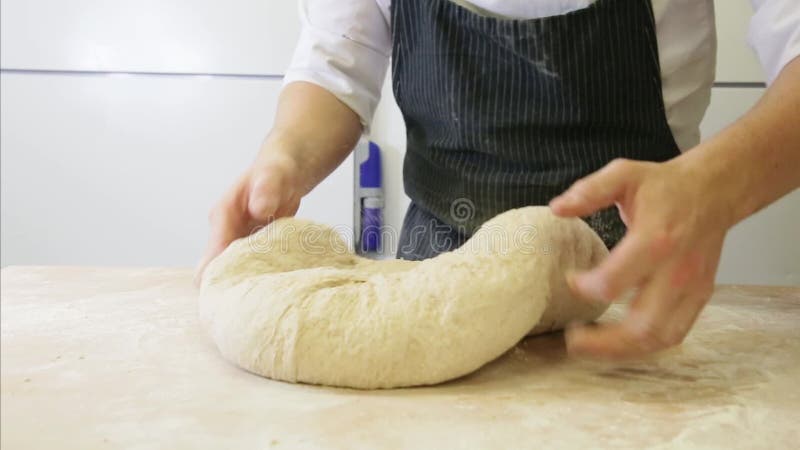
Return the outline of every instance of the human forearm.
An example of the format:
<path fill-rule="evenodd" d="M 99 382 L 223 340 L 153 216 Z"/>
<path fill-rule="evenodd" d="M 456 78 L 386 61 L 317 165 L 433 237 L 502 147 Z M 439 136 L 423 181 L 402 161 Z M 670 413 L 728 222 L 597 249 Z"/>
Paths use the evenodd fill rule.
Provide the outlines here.
<path fill-rule="evenodd" d="M 304 196 L 337 167 L 351 151 L 362 133 L 362 127 L 358 115 L 328 91 L 314 84 L 305 82 L 292 82 L 285 87 L 280 95 L 275 122 L 264 143 L 259 154 L 259 160 L 289 159 L 291 164 L 296 165 Z"/>
<path fill-rule="evenodd" d="M 331 93 L 313 84 L 304 82 L 292 82 L 282 90 L 274 125 L 264 142 L 258 156 L 251 166 L 238 178 L 209 214 L 211 228 L 207 250 L 197 266 L 196 278 L 198 283 L 207 263 L 225 249 L 231 241 L 247 235 L 277 218 L 294 215 L 299 207 L 301 199 L 338 166 L 353 148 L 362 131 L 358 116 Z"/>
<path fill-rule="evenodd" d="M 740 221 L 800 186 L 800 58 L 796 58 L 787 65 L 757 105 L 732 125 L 675 161 L 682 165 L 702 179 L 709 180 L 709 189 L 719 194 L 719 200 L 730 226 Z"/>

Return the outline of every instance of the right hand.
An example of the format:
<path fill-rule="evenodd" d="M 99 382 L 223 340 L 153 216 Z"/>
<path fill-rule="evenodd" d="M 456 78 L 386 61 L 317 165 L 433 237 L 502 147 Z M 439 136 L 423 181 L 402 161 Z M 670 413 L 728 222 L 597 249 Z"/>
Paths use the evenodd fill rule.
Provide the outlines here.
<path fill-rule="evenodd" d="M 195 271 L 194 283 L 199 286 L 205 268 L 210 261 L 224 250 L 232 241 L 249 235 L 261 227 L 280 217 L 293 216 L 299 208 L 300 200 L 305 193 L 300 178 L 298 163 L 292 158 L 276 152 L 263 151 L 248 170 L 244 172 L 210 212 L 209 219 L 211 229 L 206 250 Z"/>

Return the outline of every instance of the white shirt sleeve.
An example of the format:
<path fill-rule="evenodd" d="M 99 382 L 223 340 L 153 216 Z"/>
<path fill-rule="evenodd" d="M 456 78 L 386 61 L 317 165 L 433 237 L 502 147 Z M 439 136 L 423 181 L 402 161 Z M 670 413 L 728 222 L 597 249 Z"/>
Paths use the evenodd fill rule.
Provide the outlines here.
<path fill-rule="evenodd" d="M 391 37 L 388 14 L 373 0 L 300 0 L 299 5 L 302 30 L 292 60 L 284 78 L 284 85 L 294 81 L 304 81 L 314 83 L 329 91 L 358 114 L 364 127 L 368 129 L 378 102 L 391 51 Z"/>
<path fill-rule="evenodd" d="M 767 75 L 768 85 L 773 82 L 785 65 L 800 54 L 800 0 L 751 0 L 754 12 L 750 25 L 748 37 L 749 42 L 756 52 Z"/>

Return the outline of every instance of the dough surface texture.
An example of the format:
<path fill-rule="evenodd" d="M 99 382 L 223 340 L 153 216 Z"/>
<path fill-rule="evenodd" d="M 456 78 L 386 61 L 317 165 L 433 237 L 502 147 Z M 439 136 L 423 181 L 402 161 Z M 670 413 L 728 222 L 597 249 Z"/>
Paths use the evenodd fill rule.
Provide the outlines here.
<path fill-rule="evenodd" d="M 503 213 L 486 222 L 461 248 L 421 262 L 397 260 L 374 261 L 354 255 L 335 229 L 296 218 L 279 219 L 248 238 L 236 240 L 205 269 L 199 301 L 200 315 L 224 358 L 249 371 L 276 380 L 366 389 L 387 388 L 435 384 L 471 373 L 515 346 L 527 334 L 556 330 L 573 320 L 592 321 L 606 310 L 571 297 L 565 282 L 565 270 L 591 268 L 609 253 L 599 237 L 582 220 L 557 218 L 547 207 L 526 207 Z"/>

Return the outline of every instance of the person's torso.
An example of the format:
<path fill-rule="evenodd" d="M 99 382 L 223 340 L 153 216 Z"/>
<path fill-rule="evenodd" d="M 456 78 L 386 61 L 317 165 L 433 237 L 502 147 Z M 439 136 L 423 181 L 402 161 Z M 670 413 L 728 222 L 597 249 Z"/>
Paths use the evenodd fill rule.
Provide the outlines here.
<path fill-rule="evenodd" d="M 489 17 L 446 0 L 396 0 L 392 6 L 392 79 L 394 93 L 407 125 L 407 143 L 404 171 L 405 190 L 414 202 L 451 226 L 461 227 L 467 236 L 494 215 L 516 207 L 545 204 L 577 179 L 599 169 L 616 157 L 664 162 L 679 153 L 665 115 L 654 16 L 649 0 L 601 0 L 566 14 L 524 20 Z M 618 216 L 612 211 L 599 226 L 614 227 L 607 241 L 611 246 L 625 230 Z M 468 215 L 460 218 L 457 206 L 467 205 Z"/>
<path fill-rule="evenodd" d="M 652 0 L 652 7 L 655 20 L 663 99 L 669 124 L 676 142 L 682 151 L 688 150 L 700 141 L 699 125 L 708 105 L 715 75 L 716 59 L 716 35 L 713 0 Z M 585 8 L 597 0 L 450 0 L 478 14 L 513 19 L 534 19 L 565 14 Z M 391 0 L 375 0 L 387 21 L 391 23 L 390 19 Z"/>

